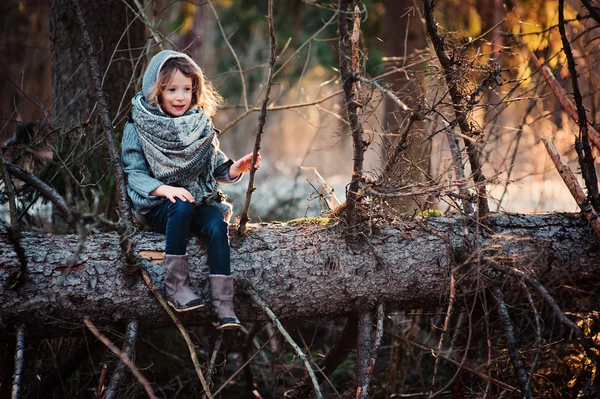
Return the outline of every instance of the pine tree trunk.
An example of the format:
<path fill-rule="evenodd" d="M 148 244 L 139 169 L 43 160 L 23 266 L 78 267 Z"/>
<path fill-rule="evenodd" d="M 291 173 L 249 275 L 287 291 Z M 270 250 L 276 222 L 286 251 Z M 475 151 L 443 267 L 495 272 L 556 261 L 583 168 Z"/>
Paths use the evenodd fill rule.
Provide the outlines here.
<path fill-rule="evenodd" d="M 477 275 L 476 266 L 470 263 L 474 254 L 465 245 L 464 228 L 461 218 L 427 218 L 421 223 L 407 222 L 401 226 L 379 228 L 364 242 L 348 243 L 338 230 L 324 226 L 302 225 L 293 227 L 285 224 L 252 225 L 245 239 L 231 238 L 232 262 L 237 287 L 236 308 L 242 321 L 265 319 L 264 315 L 244 293 L 244 287 L 251 286 L 280 318 L 346 315 L 361 309 L 374 308 L 380 299 L 386 302 L 386 310 L 438 307 L 447 301 L 450 267 L 454 267 L 458 295 Z M 9 329 L 1 327 L 23 322 L 31 334 L 42 336 L 61 336 L 81 328 L 83 317 L 89 317 L 99 324 L 123 323 L 135 317 L 143 328 L 161 327 L 172 323 L 138 275 L 128 279 L 124 273 L 124 263 L 115 234 L 95 234 L 88 237 L 85 249 L 64 281 L 60 278 L 77 246 L 78 236 L 24 233 L 21 241 L 28 263 L 25 283 L 19 289 L 9 289 L 9 275 L 19 269 L 19 261 L 5 233 L 0 235 L 0 323 L 0 340 L 6 340 Z M 551 290 L 555 282 L 575 284 L 588 280 L 600 271 L 600 251 L 592 231 L 580 216 L 565 214 L 545 215 L 496 215 L 489 218 L 489 230 L 481 236 L 482 264 L 489 264 L 485 277 L 505 281 L 510 277 L 494 270 L 525 265 Z M 191 286 L 209 303 L 208 269 L 204 244 L 193 237 L 188 246 L 191 262 Z M 135 235 L 136 251 L 163 251 L 164 235 L 144 232 Z M 162 288 L 163 272 L 160 265 L 149 265 L 148 270 L 158 288 Z M 200 312 L 186 312 L 181 319 L 188 325 L 206 322 Z"/>

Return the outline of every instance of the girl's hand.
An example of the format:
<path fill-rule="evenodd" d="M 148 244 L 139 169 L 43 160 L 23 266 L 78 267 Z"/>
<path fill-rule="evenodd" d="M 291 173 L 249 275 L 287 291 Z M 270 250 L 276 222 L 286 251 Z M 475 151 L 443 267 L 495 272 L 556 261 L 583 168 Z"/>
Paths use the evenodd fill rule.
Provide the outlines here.
<path fill-rule="evenodd" d="M 184 188 L 180 187 L 175 187 L 167 185 L 161 185 L 151 192 L 150 191 L 150 195 L 168 198 L 172 203 L 175 203 L 177 198 L 184 202 L 195 202 L 194 198 L 189 191 Z"/>
<path fill-rule="evenodd" d="M 249 153 L 232 164 L 229 170 L 229 178 L 233 180 L 242 173 L 247 172 L 251 169 L 251 165 L 253 153 Z M 255 164 L 255 168 L 259 170 L 261 163 L 261 156 L 259 152 L 257 155 L 257 159 Z"/>

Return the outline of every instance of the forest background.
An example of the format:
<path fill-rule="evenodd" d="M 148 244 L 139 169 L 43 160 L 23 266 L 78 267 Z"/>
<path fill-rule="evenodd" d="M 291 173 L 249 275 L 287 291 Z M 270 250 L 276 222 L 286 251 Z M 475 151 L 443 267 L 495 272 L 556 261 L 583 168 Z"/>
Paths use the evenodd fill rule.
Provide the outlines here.
<path fill-rule="evenodd" d="M 365 162 L 356 173 L 356 135 L 342 88 L 337 4 L 294 0 L 274 3 L 272 20 L 277 44 L 275 69 L 271 76 L 267 1 L 112 1 L 80 2 L 102 76 L 117 143 L 129 110 L 129 98 L 138 90 L 145 63 L 162 47 L 187 51 L 203 68 L 227 102 L 213 121 L 222 131 L 221 148 L 234 159 L 254 147 L 262 99 L 270 89 L 266 124 L 261 143 L 263 166 L 256 176 L 249 214 L 252 222 L 286 221 L 304 216 L 321 217 L 293 223 L 333 224 L 342 212 L 326 200 L 329 186 L 343 203 L 351 180 L 361 188 L 370 219 L 393 221 L 430 216 L 475 215 L 482 222 L 481 188 L 491 212 L 578 211 L 578 200 L 567 190 L 541 138 L 548 136 L 575 173 L 591 150 L 578 150 L 574 137 L 581 137 L 582 126 L 567 111 L 563 100 L 574 91 L 559 20 L 561 14 L 572 46 L 582 98 L 591 130 L 597 128 L 598 3 L 568 0 L 560 13 L 558 1 L 444 0 L 435 3 L 435 19 L 452 62 L 450 81 L 440 61 L 421 1 L 357 1 L 358 22 L 350 6 L 346 11 L 353 32 L 361 32 L 353 73 L 363 79 L 353 90 L 359 99 Z M 596 371 L 597 292 L 594 278 L 580 284 L 575 291 L 554 282 L 558 311 L 544 300 L 543 290 L 510 292 L 507 299 L 516 326 L 511 336 L 501 310 L 505 300 L 491 287 L 480 302 L 458 304 L 451 292 L 448 307 L 419 309 L 407 306 L 385 318 L 385 325 L 374 329 L 372 340 L 360 330 L 370 319 L 362 314 L 349 317 L 346 313 L 324 319 L 286 318 L 286 327 L 316 367 L 319 358 L 339 347 L 341 352 L 318 376 L 324 396 L 339 397 L 366 394 L 365 383 L 373 397 L 427 397 L 570 396 L 593 397 L 598 393 Z M 118 184 L 101 127 L 102 107 L 95 102 L 79 28 L 72 16 L 72 1 L 8 1 L 3 4 L 0 79 L 0 137 L 8 160 L 25 166 L 53 186 L 69 206 L 118 220 Z M 256 322 L 237 337 L 226 337 L 223 348 L 209 327 L 190 327 L 209 372 L 212 351 L 221 355 L 213 383 L 224 384 L 221 396 L 307 397 L 312 388 L 302 357 L 292 351 L 271 323 Z M 27 345 L 28 367 L 23 373 L 23 394 L 39 394 L 46 382 L 49 397 L 99 397 L 111 392 L 105 371 L 116 369 L 119 362 L 84 338 L 38 338 Z M 150 375 L 151 388 L 165 397 L 203 395 L 183 339 L 172 329 L 144 330 L 137 339 L 136 364 Z M 38 192 L 15 183 L 20 221 L 11 220 L 9 193 L 4 183 L 2 219 L 23 231 L 71 233 L 73 228 L 55 213 L 50 202 L 40 201 Z M 2 361 L 2 394 L 6 396 L 15 371 L 9 342 Z M 129 374 L 113 395 L 137 396 L 144 388 Z M 238 210 L 243 207 L 247 184 L 225 188 Z M 58 359 L 78 356 L 81 363 L 67 376 L 52 376 L 65 365 Z M 260 348 L 269 345 L 269 351 L 260 352 L 261 360 L 242 368 L 253 343 Z M 472 167 L 467 144 L 477 142 L 482 168 Z M 455 83 L 467 124 L 457 117 L 451 82 Z M 381 346 L 376 368 L 363 367 L 360 359 L 375 359 L 370 344 Z M 128 338 L 114 326 L 103 331 L 116 342 Z M 594 208 L 598 205 L 588 180 L 579 177 Z M 551 69 L 554 81 L 544 76 L 534 58 Z M 315 167 L 327 184 L 321 183 L 312 172 L 299 167 Z M 456 148 L 452 129 L 466 143 Z M 370 312 L 372 320 L 384 320 L 384 312 Z M 570 93 L 562 98 L 553 83 Z M 360 342 L 370 347 L 362 355 Z"/>

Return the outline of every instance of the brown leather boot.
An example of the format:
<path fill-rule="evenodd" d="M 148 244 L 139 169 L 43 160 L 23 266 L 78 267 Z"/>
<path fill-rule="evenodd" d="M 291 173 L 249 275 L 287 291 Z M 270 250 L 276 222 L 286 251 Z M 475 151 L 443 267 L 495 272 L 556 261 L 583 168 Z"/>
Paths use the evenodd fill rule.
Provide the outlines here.
<path fill-rule="evenodd" d="M 188 255 L 171 255 L 165 254 L 163 263 L 166 273 L 164 284 L 168 304 L 173 307 L 176 311 L 181 312 L 205 307 L 200 298 L 194 294 L 187 284 L 188 280 Z"/>
<path fill-rule="evenodd" d="M 217 319 L 216 329 L 236 329 L 242 327 L 234 311 L 233 300 L 234 293 L 233 276 L 217 275 L 210 275 L 210 280 L 212 297 L 213 311 Z"/>

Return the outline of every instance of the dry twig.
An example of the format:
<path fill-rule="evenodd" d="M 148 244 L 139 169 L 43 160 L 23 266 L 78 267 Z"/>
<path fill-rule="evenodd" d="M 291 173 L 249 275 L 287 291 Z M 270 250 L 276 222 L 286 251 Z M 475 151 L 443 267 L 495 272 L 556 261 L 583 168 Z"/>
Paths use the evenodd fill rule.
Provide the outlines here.
<path fill-rule="evenodd" d="M 594 209 L 590 204 L 586 196 L 577 179 L 550 139 L 543 135 L 542 140 L 556 168 L 576 202 L 590 223 L 593 230 L 597 238 L 600 240 L 600 220 Z"/>
<path fill-rule="evenodd" d="M 84 319 L 84 323 L 93 334 L 99 339 L 117 356 L 127 365 L 138 380 L 144 388 L 148 396 L 152 399 L 157 398 L 152 389 L 149 382 L 137 368 L 133 362 L 125 355 L 106 337 L 100 333 L 100 332 L 93 324 L 88 318 Z"/>
<path fill-rule="evenodd" d="M 313 384 L 315 396 L 319 399 L 322 399 L 322 395 L 315 375 L 307 356 L 293 340 L 276 316 L 260 297 L 253 290 L 249 290 L 250 295 L 257 304 L 262 307 L 279 331 L 294 350 L 303 362 L 305 366 Z"/>
<path fill-rule="evenodd" d="M 113 373 L 105 394 L 104 399 L 112 399 L 116 397 L 118 389 L 125 375 L 126 364 L 121 360 Z M 133 355 L 133 351 L 135 346 L 135 342 L 137 338 L 138 330 L 138 320 L 131 320 L 128 325 L 125 334 L 126 339 L 123 345 L 122 353 L 124 357 L 131 359 Z"/>
<path fill-rule="evenodd" d="M 21 388 L 21 378 L 23 370 L 24 362 L 25 336 L 25 325 L 20 325 L 17 330 L 16 343 L 14 361 L 14 372 L 12 382 L 12 392 L 11 399 L 18 399 L 20 394 Z"/>

